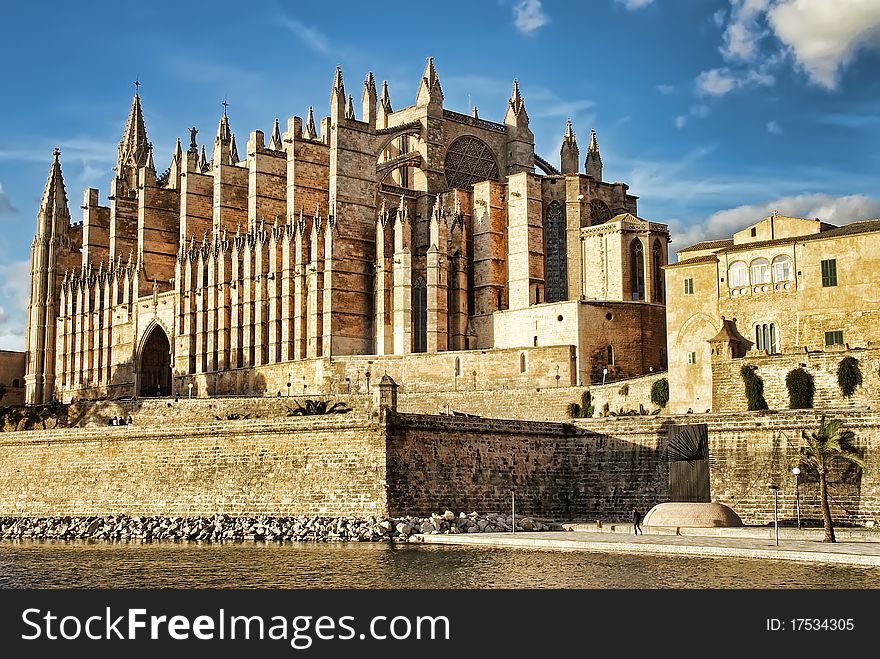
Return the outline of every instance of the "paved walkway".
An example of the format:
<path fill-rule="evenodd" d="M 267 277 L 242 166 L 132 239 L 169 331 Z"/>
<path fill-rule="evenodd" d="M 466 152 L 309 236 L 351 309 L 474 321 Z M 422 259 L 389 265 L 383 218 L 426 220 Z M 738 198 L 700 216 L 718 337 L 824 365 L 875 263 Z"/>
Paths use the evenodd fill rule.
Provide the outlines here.
<path fill-rule="evenodd" d="M 725 529 L 725 535 L 676 535 L 669 533 L 653 532 L 637 536 L 632 535 L 630 526 L 629 535 L 609 530 L 597 531 L 577 530 L 573 531 L 424 535 L 414 536 L 414 541 L 435 544 L 469 545 L 624 553 L 671 554 L 694 556 L 705 556 L 788 560 L 873 567 L 880 567 L 880 542 L 875 541 L 877 533 L 865 533 L 861 539 L 845 538 L 833 544 L 821 542 L 821 533 L 816 540 L 811 532 L 801 532 L 801 537 L 791 537 L 791 532 L 797 534 L 797 529 L 787 529 L 784 537 L 781 529 L 779 545 L 775 544 L 775 534 L 772 528 L 768 537 L 766 527 L 747 527 L 740 529 Z M 700 529 L 700 531 L 718 531 L 715 529 Z M 626 525 L 614 525 L 622 529 Z"/>

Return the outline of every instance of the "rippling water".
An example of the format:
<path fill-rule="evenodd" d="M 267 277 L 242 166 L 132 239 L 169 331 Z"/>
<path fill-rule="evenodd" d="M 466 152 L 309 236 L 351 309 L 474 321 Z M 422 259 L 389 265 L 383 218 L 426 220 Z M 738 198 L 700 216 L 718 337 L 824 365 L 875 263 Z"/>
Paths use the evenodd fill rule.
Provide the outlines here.
<path fill-rule="evenodd" d="M 159 542 L 146 544 L 75 541 L 0 541 L 0 588 L 877 588 L 880 583 L 880 568 L 800 564 L 795 562 L 613 554 L 496 548 L 420 546 L 379 543 L 204 544 Z"/>

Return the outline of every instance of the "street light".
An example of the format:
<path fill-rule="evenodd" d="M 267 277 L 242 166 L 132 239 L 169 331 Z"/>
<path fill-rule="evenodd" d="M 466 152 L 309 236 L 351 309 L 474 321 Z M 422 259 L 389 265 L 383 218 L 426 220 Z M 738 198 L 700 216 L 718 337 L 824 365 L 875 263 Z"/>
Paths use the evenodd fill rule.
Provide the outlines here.
<path fill-rule="evenodd" d="M 774 484 L 767 484 L 768 488 L 774 492 L 774 524 L 775 530 L 776 546 L 780 545 L 779 544 L 778 513 L 778 494 L 779 486 Z"/>
<path fill-rule="evenodd" d="M 796 503 L 797 527 L 801 530 L 800 506 L 799 505 L 799 478 L 800 470 L 797 466 L 793 468 L 791 473 L 794 475 L 795 479 Z"/>
<path fill-rule="evenodd" d="M 189 395 L 190 400 L 192 396 L 193 383 L 191 381 L 188 385 Z"/>

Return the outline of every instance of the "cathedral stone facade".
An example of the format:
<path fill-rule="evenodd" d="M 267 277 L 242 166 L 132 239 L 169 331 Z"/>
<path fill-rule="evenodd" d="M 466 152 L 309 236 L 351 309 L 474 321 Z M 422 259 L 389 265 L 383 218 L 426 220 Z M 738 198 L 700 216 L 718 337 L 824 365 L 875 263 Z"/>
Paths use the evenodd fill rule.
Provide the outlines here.
<path fill-rule="evenodd" d="M 664 267 L 667 261 L 667 228 L 637 217 L 637 200 L 623 183 L 604 183 L 596 134 L 590 136 L 583 174 L 572 124 L 566 126 L 558 169 L 536 154 L 525 103 L 516 81 L 501 124 L 444 108 L 438 72 L 429 58 L 413 105 L 394 111 L 386 83 L 378 92 L 372 73 L 365 76 L 359 117 L 338 68 L 332 83 L 329 115 L 317 123 L 310 107 L 306 118 L 291 117 L 283 133 L 277 119 L 268 139 L 262 131 L 252 131 L 241 154 L 226 111 L 219 122 L 209 158 L 193 127 L 187 150 L 178 139 L 168 169 L 157 174 L 137 92 L 120 145 L 107 207 L 93 188 L 84 192 L 82 223 L 72 223 L 57 148 L 40 206 L 33 246 L 26 346 L 26 402 L 106 397 L 238 393 L 293 394 L 365 389 L 385 371 L 410 390 L 574 385 L 637 375 L 666 367 Z"/>

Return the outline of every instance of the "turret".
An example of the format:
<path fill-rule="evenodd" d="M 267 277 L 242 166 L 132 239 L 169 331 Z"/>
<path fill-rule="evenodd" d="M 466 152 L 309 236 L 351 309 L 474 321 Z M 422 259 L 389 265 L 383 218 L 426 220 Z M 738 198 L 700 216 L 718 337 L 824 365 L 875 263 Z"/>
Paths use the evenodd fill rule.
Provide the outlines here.
<path fill-rule="evenodd" d="M 304 129 L 304 138 L 312 140 L 317 139 L 318 136 L 315 123 L 313 109 L 310 105 L 309 105 L 306 122 Z"/>
<path fill-rule="evenodd" d="M 585 163 L 585 172 L 587 176 L 592 178 L 597 181 L 602 181 L 602 162 L 596 137 L 595 129 L 592 129 L 591 132 L 587 155 Z"/>
<path fill-rule="evenodd" d="M 567 122 L 566 130 L 564 135 L 560 153 L 561 172 L 564 174 L 577 174 L 579 169 L 579 152 L 574 132 L 570 118 Z"/>
<path fill-rule="evenodd" d="M 283 151 L 283 145 L 280 130 L 279 122 L 278 118 L 275 118 L 274 124 L 270 141 L 268 148 L 271 150 L 279 151 Z"/>

